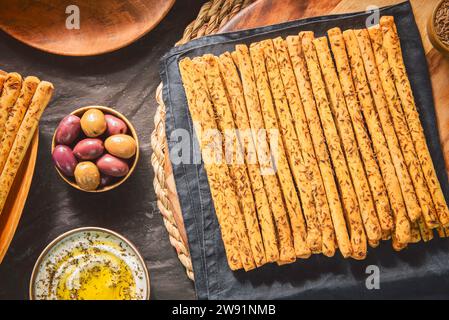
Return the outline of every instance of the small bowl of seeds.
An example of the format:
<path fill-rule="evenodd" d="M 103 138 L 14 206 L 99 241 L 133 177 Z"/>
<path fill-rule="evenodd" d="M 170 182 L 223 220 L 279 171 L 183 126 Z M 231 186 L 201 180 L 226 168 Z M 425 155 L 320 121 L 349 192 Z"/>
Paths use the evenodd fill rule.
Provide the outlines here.
<path fill-rule="evenodd" d="M 449 57 L 449 0 L 441 0 L 437 5 L 434 10 L 432 15 L 429 20 L 427 28 L 429 38 L 433 46 L 447 57 Z"/>

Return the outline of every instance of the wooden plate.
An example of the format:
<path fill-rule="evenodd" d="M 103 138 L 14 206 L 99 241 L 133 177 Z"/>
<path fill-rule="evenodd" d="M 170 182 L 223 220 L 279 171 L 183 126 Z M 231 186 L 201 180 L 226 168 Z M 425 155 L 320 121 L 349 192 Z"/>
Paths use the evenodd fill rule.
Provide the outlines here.
<path fill-rule="evenodd" d="M 0 264 L 1 264 L 11 242 L 21 217 L 32 181 L 37 156 L 39 136 L 39 132 L 36 131 L 27 153 L 20 167 L 8 197 L 3 211 L 0 215 Z"/>
<path fill-rule="evenodd" d="M 82 0 L 0 0 L 0 29 L 26 44 L 44 51 L 56 54 L 72 56 L 87 56 L 100 54 L 113 51 L 126 46 L 137 40 L 155 27 L 165 16 L 176 0 L 100 0 L 90 1 Z M 70 5 L 76 5 L 79 9 L 80 29 L 67 29 L 66 24 L 67 19 L 71 22 L 71 14 L 75 11 L 70 11 Z"/>
<path fill-rule="evenodd" d="M 296 0 L 259 0 L 239 13 L 222 28 L 219 32 L 228 32 L 259 27 L 294 20 L 310 17 L 331 14 L 356 12 L 365 10 L 369 5 L 376 5 L 380 7 L 405 2 L 401 0 Z M 428 37 L 426 25 L 428 19 L 439 0 L 411 0 L 416 20 L 423 42 L 429 66 L 433 88 L 438 127 L 446 164 L 446 168 L 449 172 L 449 89 L 449 59 L 445 59 L 442 54 L 432 47 Z M 177 224 L 183 240 L 187 245 L 187 240 L 180 207 L 173 178 L 172 169 L 168 159 L 168 148 L 166 148 L 166 164 L 165 174 L 167 181 L 167 186 L 171 204 L 175 221 L 182 221 Z"/>

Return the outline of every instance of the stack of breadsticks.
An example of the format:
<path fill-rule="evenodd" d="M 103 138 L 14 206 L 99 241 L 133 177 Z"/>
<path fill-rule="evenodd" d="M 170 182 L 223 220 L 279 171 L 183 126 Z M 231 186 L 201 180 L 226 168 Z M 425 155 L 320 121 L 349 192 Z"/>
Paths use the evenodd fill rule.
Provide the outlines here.
<path fill-rule="evenodd" d="M 342 31 L 338 28 L 329 29 L 326 37 L 315 38 L 313 32 L 302 32 L 295 36 L 265 40 L 251 45 L 237 45 L 234 52 L 215 56 L 208 54 L 194 59 L 184 58 L 179 64 L 188 104 L 201 150 L 230 268 L 250 270 L 271 262 L 283 264 L 321 253 L 330 257 L 339 249 L 344 258 L 365 259 L 368 246 L 375 247 L 383 240 L 391 239 L 394 250 L 404 249 L 408 244 L 433 239 L 433 228 L 443 237 L 449 230 L 449 211 L 432 162 L 403 60 L 399 38 L 393 18 L 385 15 L 378 26 L 367 29 Z M 228 153 L 229 145 L 235 147 Z"/>
<path fill-rule="evenodd" d="M 8 195 L 20 166 L 35 133 L 42 114 L 49 102 L 53 92 L 53 85 L 45 81 L 40 81 L 37 77 L 29 76 L 24 79 L 17 73 L 7 73 L 0 70 L 0 180 L 0 215 L 5 205 Z"/>

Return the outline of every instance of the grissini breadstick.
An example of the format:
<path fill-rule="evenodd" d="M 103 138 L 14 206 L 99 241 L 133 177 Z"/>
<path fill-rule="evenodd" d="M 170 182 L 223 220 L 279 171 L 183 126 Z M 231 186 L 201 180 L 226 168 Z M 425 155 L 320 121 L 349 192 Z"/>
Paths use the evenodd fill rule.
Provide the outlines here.
<path fill-rule="evenodd" d="M 400 100 L 397 94 L 393 75 L 390 68 L 387 54 L 382 45 L 383 41 L 382 32 L 379 27 L 368 29 L 369 35 L 373 49 L 376 62 L 385 95 L 392 118 L 394 127 L 403 153 L 406 164 L 409 170 L 422 211 L 424 220 L 427 226 L 432 229 L 439 225 L 430 193 L 425 180 L 424 175 L 414 148 L 413 143 L 402 108 Z M 367 32 L 363 32 L 363 37 L 367 37 Z"/>
<path fill-rule="evenodd" d="M 393 246 L 395 249 L 404 248 L 410 240 L 410 226 L 402 193 L 400 184 L 395 169 L 382 128 L 375 110 L 368 83 L 360 50 L 353 30 L 346 30 L 343 34 L 349 59 L 354 82 L 360 103 L 373 144 L 373 146 L 387 190 L 394 216 L 395 224 L 395 228 L 393 234 Z"/>
<path fill-rule="evenodd" d="M 4 81 L 2 93 L 0 99 L 0 140 L 2 139 L 5 131 L 5 125 L 11 109 L 14 105 L 19 96 L 22 84 L 22 77 L 17 73 L 9 73 Z"/>
<path fill-rule="evenodd" d="M 234 227 L 239 238 L 239 250 L 243 268 L 247 271 L 254 269 L 256 267 L 252 253 L 244 216 L 239 205 L 236 189 L 236 185 L 232 180 L 228 167 L 225 162 L 223 167 L 228 168 L 228 170 L 224 173 L 230 187 L 225 194 L 228 197 L 227 200 L 229 211 L 235 218 Z M 216 115 L 213 110 L 213 105 L 208 88 L 205 72 L 205 68 L 204 64 L 199 57 L 193 59 L 195 71 L 200 75 L 199 79 L 202 87 L 205 88 L 209 104 L 204 104 L 205 108 L 212 108 L 209 113 L 214 115 L 215 118 L 213 122 L 206 120 L 208 122 L 215 125 L 211 131 L 214 136 L 218 132 L 222 140 L 220 147 L 224 147 L 223 135 L 219 130 L 216 121 Z M 212 150 L 217 148 L 212 143 L 205 147 L 206 150 L 212 146 Z M 202 112 L 202 121 L 207 118 Z M 204 130 L 203 132 L 206 136 L 209 130 Z M 225 152 L 225 161 L 227 161 L 226 156 L 226 150 L 220 149 Z M 223 157 L 219 160 L 223 161 Z M 226 186 L 226 179 L 224 183 Z"/>
<path fill-rule="evenodd" d="M 251 185 L 247 171 L 246 166 L 234 161 L 234 159 L 228 159 L 228 165 L 231 178 L 234 180 L 236 193 L 239 200 L 240 208 L 243 214 L 251 249 L 256 266 L 259 267 L 266 264 L 266 259 L 265 252 L 256 211 L 255 203 L 250 185 Z M 227 146 L 235 146 L 232 151 L 236 151 L 237 155 L 242 153 L 241 146 L 237 138 L 237 134 L 230 105 L 221 76 L 218 63 L 218 58 L 210 54 L 206 54 L 200 59 L 204 62 L 205 70 L 206 80 L 210 96 L 213 104 L 213 108 L 217 117 L 217 125 L 223 136 Z"/>
<path fill-rule="evenodd" d="M 300 195 L 304 216 L 307 222 L 307 229 L 306 236 L 308 246 L 313 253 L 321 253 L 322 249 L 322 237 L 320 228 L 318 222 L 313 193 L 313 188 L 311 182 L 311 175 L 308 163 L 306 163 L 304 158 L 303 141 L 299 139 L 296 133 L 292 115 L 290 111 L 285 91 L 290 90 L 286 85 L 284 89 L 283 81 L 286 77 L 281 78 L 281 73 L 278 68 L 278 62 L 272 40 L 264 40 L 258 44 L 264 53 L 266 68 L 271 89 L 273 102 L 277 113 L 278 125 L 274 128 L 280 131 L 284 143 L 283 148 L 286 154 L 288 160 L 283 163 L 284 170 L 287 174 L 291 171 Z M 291 219 L 292 229 L 296 224 L 297 228 L 306 229 L 304 219 L 295 218 Z M 280 172 L 281 167 L 278 160 L 278 171 L 279 175 L 284 175 Z M 276 113 L 270 115 L 275 119 Z M 266 126 L 269 131 L 271 129 Z M 290 169 L 287 165 L 290 164 Z"/>
<path fill-rule="evenodd" d="M 303 258 L 310 256 L 311 252 L 307 242 L 307 235 L 305 222 L 302 214 L 301 205 L 298 197 L 296 193 L 294 182 L 291 175 L 286 153 L 282 139 L 278 137 L 276 154 L 277 160 L 277 173 L 289 216 L 293 237 L 296 256 Z M 254 68 L 255 79 L 257 84 L 257 92 L 259 96 L 261 114 L 262 116 L 260 125 L 264 125 L 265 129 L 269 131 L 280 132 L 276 118 L 275 108 L 271 96 L 269 82 L 264 60 L 263 49 L 260 45 L 250 47 L 250 55 Z M 273 141 L 269 142 L 273 145 Z"/>
<path fill-rule="evenodd" d="M 343 93 L 346 99 L 347 107 L 350 115 L 364 165 L 376 207 L 380 225 L 383 234 L 390 234 L 394 226 L 390 205 L 385 184 L 382 177 L 374 152 L 369 135 L 365 127 L 365 123 L 353 81 L 345 44 L 341 30 L 338 28 L 334 28 L 328 31 L 328 35 L 336 65 Z"/>
<path fill-rule="evenodd" d="M 417 222 L 419 226 L 420 234 L 421 232 L 421 237 L 424 242 L 427 242 L 433 239 L 433 234 L 432 230 L 428 228 L 423 220 L 423 218 L 420 218 Z"/>
<path fill-rule="evenodd" d="M 385 97 L 378 71 L 376 67 L 374 55 L 369 38 L 368 32 L 365 28 L 361 30 L 353 30 L 357 39 L 362 56 L 367 76 L 368 82 L 370 87 L 374 102 L 386 139 L 391 155 L 392 153 L 393 162 L 396 166 L 396 171 L 401 185 L 404 198 L 407 208 L 409 219 L 413 222 L 418 220 L 422 215 L 422 210 L 429 211 L 429 203 L 422 203 L 420 208 L 420 199 L 415 191 L 413 187 L 413 182 L 400 147 L 388 108 L 388 104 Z"/>
<path fill-rule="evenodd" d="M 366 257 L 367 247 L 366 236 L 360 214 L 360 210 L 353 185 L 349 173 L 345 157 L 342 150 L 341 143 L 329 104 L 318 60 L 317 54 L 313 45 L 313 34 L 309 33 L 299 33 L 302 40 L 302 46 L 306 60 L 317 107 L 326 139 L 329 149 L 335 172 L 339 184 L 346 215 L 347 223 L 349 227 L 353 252 L 352 256 L 356 259 L 362 259 Z"/>
<path fill-rule="evenodd" d="M 317 109 L 308 73 L 306 61 L 303 53 L 301 41 L 299 36 L 288 36 L 287 41 L 290 57 L 293 65 L 295 76 L 309 126 L 314 147 L 326 194 L 331 216 L 325 216 L 320 218 L 320 222 L 323 230 L 332 226 L 335 230 L 336 241 L 342 255 L 346 258 L 352 255 L 352 248 L 338 191 L 325 139 Z"/>
<path fill-rule="evenodd" d="M 249 175 L 250 180 L 259 219 L 261 232 L 266 255 L 267 262 L 276 262 L 279 258 L 279 253 L 274 222 L 266 193 L 264 187 L 259 165 L 257 159 L 252 157 L 252 152 L 255 152 L 255 146 L 250 131 L 249 121 L 243 94 L 242 84 L 230 53 L 227 52 L 219 56 L 219 67 L 225 84 L 229 99 L 232 113 L 239 131 Z M 249 132 L 247 142 L 242 135 Z"/>
<path fill-rule="evenodd" d="M 411 224 L 411 238 L 410 243 L 417 243 L 421 241 L 421 237 L 420 228 L 418 222 L 414 222 L 412 223 Z"/>
<path fill-rule="evenodd" d="M 449 227 L 443 227 L 446 237 L 449 237 Z"/>
<path fill-rule="evenodd" d="M 20 125 L 31 102 L 33 96 L 40 81 L 38 78 L 30 76 L 25 79 L 23 83 L 19 97 L 10 112 L 10 116 L 9 116 L 5 125 L 5 132 L 3 137 L 0 143 L 0 174 L 3 169 Z"/>
<path fill-rule="evenodd" d="M 407 74 L 402 56 L 402 52 L 400 43 L 393 17 L 384 16 L 380 21 L 383 33 L 383 46 L 387 54 L 392 73 L 393 73 L 397 90 L 412 138 L 424 175 L 434 203 L 437 214 L 442 225 L 449 225 L 449 210 L 433 165 L 431 156 L 427 146 L 426 140 L 414 99 L 410 83 Z"/>
<path fill-rule="evenodd" d="M 7 76 L 6 72 L 5 72 L 1 70 L 0 71 L 0 95 L 1 95 L 3 90 L 3 86 Z"/>
<path fill-rule="evenodd" d="M 328 42 L 327 37 L 321 37 L 314 40 L 314 43 L 325 82 L 329 98 L 329 103 L 335 120 L 338 133 L 343 145 L 343 149 L 345 154 L 360 208 L 361 216 L 368 240 L 372 246 L 376 246 L 381 237 L 381 230 L 370 189 L 358 148 L 351 121 L 337 73 L 335 69 Z"/>
<path fill-rule="evenodd" d="M 50 100 L 54 89 L 51 83 L 43 81 L 39 85 L 18 131 L 4 168 L 0 176 L 0 213 L 2 212 L 10 190 L 19 168 L 31 142 L 34 134 L 37 128 L 42 114 Z"/>
<path fill-rule="evenodd" d="M 444 231 L 444 227 L 440 226 L 439 226 L 436 228 L 435 229 L 437 232 L 440 238 L 445 238 L 446 236 Z"/>
<path fill-rule="evenodd" d="M 222 237 L 229 266 L 233 270 L 241 269 L 243 266 L 242 260 L 243 258 L 240 253 L 241 247 L 240 243 L 244 237 L 240 229 L 236 219 L 240 217 L 239 209 L 232 181 L 230 181 L 228 167 L 220 161 L 210 161 L 209 154 L 205 154 L 209 144 L 215 143 L 215 137 L 211 134 L 204 135 L 204 132 L 216 130 L 218 132 L 212 107 L 207 90 L 204 77 L 197 69 L 195 65 L 188 57 L 180 61 L 179 66 L 191 116 L 194 123 L 196 133 L 198 137 L 211 192 L 218 221 L 220 225 Z M 221 140 L 220 145 L 218 152 L 222 152 Z M 252 262 L 247 262 L 248 266 Z"/>
<path fill-rule="evenodd" d="M 264 122 L 260 108 L 258 95 L 254 73 L 248 47 L 244 45 L 238 45 L 236 48 L 236 54 L 241 77 L 242 81 L 244 96 L 251 127 L 253 131 L 253 138 L 257 147 L 256 151 L 262 171 L 270 171 L 265 167 L 272 168 L 273 165 L 265 160 L 270 158 L 271 151 L 267 141 L 267 135 L 261 139 L 256 133 L 264 131 Z M 296 257 L 295 249 L 291 232 L 289 220 L 282 198 L 282 193 L 276 175 L 272 174 L 263 174 L 265 189 L 269 199 L 275 221 L 278 236 L 280 257 L 278 263 L 283 264 L 295 261 Z M 304 255 L 306 256 L 308 247 L 304 246 Z M 286 210 L 292 210 L 288 206 Z M 291 205 L 286 201 L 287 206 Z"/>
<path fill-rule="evenodd" d="M 291 60 L 289 54 L 287 42 L 283 39 L 279 37 L 273 40 L 281 76 L 284 84 L 286 95 L 295 127 L 298 139 L 300 143 L 304 162 L 308 167 L 310 176 L 306 178 L 310 181 L 314 195 L 317 218 L 312 222 L 316 224 L 322 235 L 322 251 L 325 256 L 333 256 L 335 253 L 335 233 L 332 224 L 331 216 L 321 175 L 314 149 L 306 116 L 298 88 Z M 309 227 L 309 220 L 307 224 Z"/>

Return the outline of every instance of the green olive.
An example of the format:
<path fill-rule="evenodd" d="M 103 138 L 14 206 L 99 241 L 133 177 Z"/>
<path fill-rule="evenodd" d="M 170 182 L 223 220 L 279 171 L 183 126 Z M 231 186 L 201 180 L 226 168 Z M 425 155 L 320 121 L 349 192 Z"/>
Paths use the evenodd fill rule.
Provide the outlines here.
<path fill-rule="evenodd" d="M 77 185 L 82 189 L 88 191 L 92 191 L 97 189 L 100 183 L 100 173 L 96 165 L 91 162 L 87 161 L 85 162 L 81 162 L 76 166 L 74 174 Z"/>
<path fill-rule="evenodd" d="M 132 157 L 136 154 L 136 148 L 137 150 L 136 142 L 131 136 L 124 134 L 119 134 L 108 137 L 105 142 L 105 147 L 109 153 L 117 157 L 124 159 L 128 159 Z"/>
<path fill-rule="evenodd" d="M 81 127 L 86 136 L 93 138 L 93 137 L 97 137 L 101 135 L 105 132 L 107 128 L 107 124 L 105 118 L 105 116 L 103 112 L 97 109 L 88 109 L 83 115 L 81 119 Z"/>

